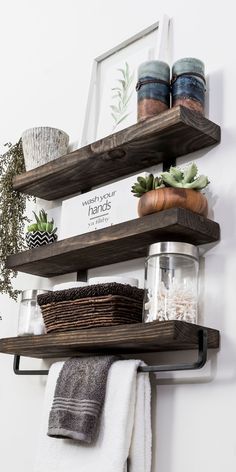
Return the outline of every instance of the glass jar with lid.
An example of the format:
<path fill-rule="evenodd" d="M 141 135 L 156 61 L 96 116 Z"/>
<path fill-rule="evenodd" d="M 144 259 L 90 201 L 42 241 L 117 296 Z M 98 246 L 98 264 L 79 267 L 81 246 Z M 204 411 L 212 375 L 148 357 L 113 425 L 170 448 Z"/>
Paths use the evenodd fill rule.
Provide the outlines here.
<path fill-rule="evenodd" d="M 18 330 L 17 334 L 18 336 L 29 335 L 39 335 L 45 333 L 45 327 L 40 307 L 37 303 L 37 295 L 48 292 L 47 290 L 26 290 L 21 292 L 21 298 L 19 310 L 18 326 Z"/>
<path fill-rule="evenodd" d="M 145 267 L 145 292 L 143 312 L 143 318 L 144 322 L 175 320 L 179 320 L 197 324 L 198 298 L 198 285 L 199 255 L 198 248 L 191 244 L 179 242 L 160 242 L 151 245 L 149 248 L 149 254 L 146 260 Z"/>

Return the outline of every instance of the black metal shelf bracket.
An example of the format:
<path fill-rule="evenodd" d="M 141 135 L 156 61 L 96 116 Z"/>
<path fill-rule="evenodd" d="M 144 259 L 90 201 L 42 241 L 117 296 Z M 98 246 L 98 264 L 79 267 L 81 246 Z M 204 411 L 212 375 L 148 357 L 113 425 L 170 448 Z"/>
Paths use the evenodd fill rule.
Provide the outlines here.
<path fill-rule="evenodd" d="M 173 158 L 169 159 L 165 159 L 163 162 L 162 168 L 163 172 L 169 171 L 170 169 L 170 167 L 175 167 L 177 165 L 176 162 L 176 158 Z"/>
<path fill-rule="evenodd" d="M 138 368 L 138 372 L 151 373 L 177 371 L 194 370 L 202 368 L 205 364 L 207 360 L 208 336 L 207 329 L 201 328 L 198 333 L 198 357 L 196 361 L 191 363 L 168 364 L 164 365 L 145 366 L 141 366 Z M 18 375 L 48 375 L 49 371 L 47 370 L 20 370 L 20 355 L 14 355 L 13 369 L 15 374 Z"/>
<path fill-rule="evenodd" d="M 208 337 L 208 333 L 206 328 L 200 328 L 198 334 L 198 357 L 196 361 L 191 363 L 169 364 L 164 365 L 148 366 L 141 366 L 138 368 L 138 372 L 154 373 L 159 372 L 181 371 L 190 370 L 196 370 L 202 368 L 206 363 L 207 359 Z"/>
<path fill-rule="evenodd" d="M 16 375 L 48 375 L 49 371 L 47 370 L 21 370 L 20 367 L 20 355 L 14 355 L 13 366 L 13 370 Z"/>

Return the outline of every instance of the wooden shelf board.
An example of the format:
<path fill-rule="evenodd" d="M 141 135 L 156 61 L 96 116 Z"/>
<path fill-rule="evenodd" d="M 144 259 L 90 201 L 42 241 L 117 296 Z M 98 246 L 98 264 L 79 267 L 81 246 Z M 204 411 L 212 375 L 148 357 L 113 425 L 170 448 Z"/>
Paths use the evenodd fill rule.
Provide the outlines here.
<path fill-rule="evenodd" d="M 123 325 L 106 328 L 96 328 L 36 336 L 24 336 L 0 339 L 0 352 L 7 354 L 16 354 L 29 357 L 39 358 L 76 356 L 88 353 L 129 353 L 188 350 L 197 348 L 198 342 L 198 338 L 199 326 L 181 321 L 171 321 L 159 322 L 155 321 L 151 323 L 143 323 L 128 325 Z M 207 328 L 208 332 L 208 348 L 219 348 L 219 332 L 214 329 Z"/>
<path fill-rule="evenodd" d="M 216 242 L 220 236 L 219 224 L 186 210 L 176 208 L 167 210 L 123 223 L 63 240 L 41 247 L 25 251 L 7 258 L 7 268 L 35 275 L 49 277 L 88 269 L 146 256 L 149 244 L 164 240 L 189 242 L 196 245 Z"/>
<path fill-rule="evenodd" d="M 220 139 L 220 127 L 198 113 L 183 107 L 175 107 L 161 114 L 129 127 L 121 131 L 88 145 L 37 168 L 19 175 L 14 179 L 13 186 L 15 190 L 48 200 L 53 200 L 77 193 L 112 180 L 138 172 L 152 165 L 178 157 L 203 148 L 219 143 Z"/>

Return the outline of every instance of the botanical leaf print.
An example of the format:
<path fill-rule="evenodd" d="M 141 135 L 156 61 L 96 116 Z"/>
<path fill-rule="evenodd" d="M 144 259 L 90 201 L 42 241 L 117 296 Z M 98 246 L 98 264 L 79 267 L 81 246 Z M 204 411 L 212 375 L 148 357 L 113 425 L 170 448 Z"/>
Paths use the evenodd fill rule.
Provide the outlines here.
<path fill-rule="evenodd" d="M 113 132 L 119 124 L 127 118 L 131 114 L 128 111 L 128 106 L 132 96 L 133 92 L 133 88 L 132 86 L 134 78 L 134 72 L 131 73 L 129 66 L 127 62 L 125 62 L 124 68 L 118 68 L 117 70 L 120 74 L 120 78 L 116 79 L 117 84 L 112 90 L 112 96 L 113 104 L 110 105 L 111 111 L 111 115 L 113 119 L 114 123 Z"/>

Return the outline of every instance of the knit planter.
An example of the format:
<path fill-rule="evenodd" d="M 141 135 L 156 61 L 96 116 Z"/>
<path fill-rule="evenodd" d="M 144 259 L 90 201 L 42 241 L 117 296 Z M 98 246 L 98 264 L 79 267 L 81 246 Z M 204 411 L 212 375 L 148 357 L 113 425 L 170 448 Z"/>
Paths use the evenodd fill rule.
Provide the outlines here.
<path fill-rule="evenodd" d="M 37 127 L 26 130 L 22 135 L 22 141 L 26 170 L 28 171 L 34 168 L 44 164 L 66 154 L 68 149 L 69 137 L 64 131 L 55 128 L 45 127 Z"/>
<path fill-rule="evenodd" d="M 29 248 L 34 248 L 46 245 L 54 242 L 57 240 L 57 236 L 54 232 L 54 234 L 47 232 L 36 231 L 34 232 L 30 232 L 26 233 L 26 242 Z"/>

